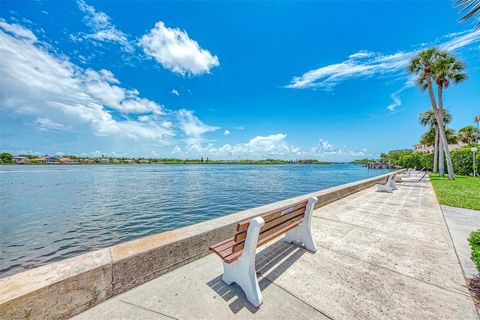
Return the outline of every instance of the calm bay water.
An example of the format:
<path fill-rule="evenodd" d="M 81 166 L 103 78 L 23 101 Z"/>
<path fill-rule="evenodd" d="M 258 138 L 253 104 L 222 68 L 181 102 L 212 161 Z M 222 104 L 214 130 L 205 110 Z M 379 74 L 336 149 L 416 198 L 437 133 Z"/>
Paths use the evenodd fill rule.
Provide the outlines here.
<path fill-rule="evenodd" d="M 61 166 L 56 165 L 14 166 L 0 166 L 0 278 L 23 270 L 136 238 L 192 224 L 272 202 L 385 173 L 387 170 L 368 170 L 361 166 L 345 164 L 328 165 L 83 165 Z"/>

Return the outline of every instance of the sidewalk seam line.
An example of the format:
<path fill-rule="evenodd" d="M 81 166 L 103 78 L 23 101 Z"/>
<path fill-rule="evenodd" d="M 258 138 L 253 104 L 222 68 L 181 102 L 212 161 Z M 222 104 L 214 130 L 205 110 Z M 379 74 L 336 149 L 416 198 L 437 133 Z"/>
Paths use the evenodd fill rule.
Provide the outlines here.
<path fill-rule="evenodd" d="M 350 226 L 366 230 L 371 231 L 377 232 L 378 233 L 387 235 L 391 235 L 390 233 L 380 230 L 366 227 L 350 223 L 341 221 L 339 220 L 335 220 L 327 218 L 315 216 L 311 216 L 319 219 L 321 219 L 333 222 Z M 407 237 L 418 242 L 427 244 L 431 244 L 431 242 L 423 240 L 412 238 L 407 235 L 404 237 Z M 443 226 L 440 224 L 438 224 L 438 226 Z"/>
<path fill-rule="evenodd" d="M 294 294 L 281 286 L 270 280 L 265 274 L 261 274 L 261 276 L 272 284 L 284 291 L 296 299 L 307 305 L 319 313 L 330 319 L 334 320 L 334 319 L 323 312 L 302 299 L 298 297 Z"/>
<path fill-rule="evenodd" d="M 358 257 L 352 256 L 348 254 L 343 253 L 321 245 L 317 244 L 318 246 L 335 253 L 341 255 L 354 259 L 358 260 L 375 267 L 392 272 L 399 275 L 421 282 L 425 284 L 430 285 L 449 292 L 455 294 L 456 294 L 467 297 L 471 298 L 469 294 L 470 293 L 465 293 L 455 289 L 455 291 L 452 290 L 439 285 L 433 284 L 421 279 L 419 279 L 386 267 L 377 265 L 373 263 L 364 260 Z M 465 284 L 465 287 L 468 291 L 468 289 Z"/>
<path fill-rule="evenodd" d="M 157 311 L 153 310 L 137 305 L 133 303 L 132 303 L 119 299 L 119 301 L 129 305 L 132 306 L 137 307 L 141 309 L 155 313 L 170 318 L 170 319 L 179 320 L 179 319 L 168 315 Z"/>

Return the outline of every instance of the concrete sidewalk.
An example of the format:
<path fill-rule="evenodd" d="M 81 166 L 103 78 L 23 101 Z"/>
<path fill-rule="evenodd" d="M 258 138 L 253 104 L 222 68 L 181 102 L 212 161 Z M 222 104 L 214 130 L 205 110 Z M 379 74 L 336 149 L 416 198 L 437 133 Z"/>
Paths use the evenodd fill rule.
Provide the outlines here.
<path fill-rule="evenodd" d="M 446 206 L 441 205 L 442 209 L 452 239 L 454 243 L 456 252 L 460 261 L 465 277 L 471 278 L 479 273 L 474 263 L 471 259 L 471 248 L 467 240 L 471 232 L 480 229 L 480 211 Z"/>
<path fill-rule="evenodd" d="M 391 194 L 375 192 L 375 188 L 370 188 L 315 210 L 312 228 L 319 249 L 314 255 L 299 247 L 287 244 L 280 240 L 262 249 L 257 255 L 257 269 L 264 300 L 263 305 L 258 309 L 251 306 L 236 285 L 227 286 L 221 281 L 222 267 L 220 259 L 213 255 L 209 255 L 113 298 L 79 315 L 74 319 L 242 319 L 246 318 L 273 319 L 479 319 L 470 296 L 441 211 L 430 184 L 421 185 L 399 185 L 399 190 Z"/>

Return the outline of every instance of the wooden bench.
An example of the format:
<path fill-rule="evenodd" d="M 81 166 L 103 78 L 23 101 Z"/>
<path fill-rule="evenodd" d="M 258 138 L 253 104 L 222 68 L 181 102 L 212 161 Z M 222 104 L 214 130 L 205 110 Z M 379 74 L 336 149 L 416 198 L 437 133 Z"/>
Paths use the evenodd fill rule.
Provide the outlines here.
<path fill-rule="evenodd" d="M 285 235 L 284 240 L 289 243 L 296 241 L 303 243 L 306 249 L 315 252 L 317 249 L 311 234 L 311 217 L 317 198 L 312 198 L 287 206 L 266 212 L 259 216 L 249 220 L 238 223 L 234 236 L 208 248 L 222 259 L 224 268 L 222 279 L 225 283 L 229 285 L 235 282 L 241 287 L 250 303 L 256 307 L 260 306 L 263 301 L 259 286 L 255 268 L 255 256 L 257 248 L 282 235 Z"/>

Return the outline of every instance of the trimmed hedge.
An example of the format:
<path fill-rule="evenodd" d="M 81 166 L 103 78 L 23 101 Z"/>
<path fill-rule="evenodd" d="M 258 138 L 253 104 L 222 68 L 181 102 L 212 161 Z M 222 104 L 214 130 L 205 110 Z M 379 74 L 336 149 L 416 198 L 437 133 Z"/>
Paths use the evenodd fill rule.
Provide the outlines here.
<path fill-rule="evenodd" d="M 468 240 L 472 249 L 472 259 L 476 265 L 478 271 L 480 272 L 480 228 L 479 230 L 472 232 Z"/>
<path fill-rule="evenodd" d="M 433 153 L 414 152 L 411 150 L 402 150 L 400 151 L 391 151 L 381 155 L 381 161 L 385 163 L 391 162 L 390 163 L 406 168 L 412 168 L 417 167 L 417 169 L 423 168 L 425 167 L 431 171 L 433 168 L 434 157 Z M 465 147 L 451 151 L 451 156 L 455 174 L 462 175 L 473 175 L 473 158 L 471 150 L 470 152 L 471 147 Z M 480 153 L 477 152 L 476 157 L 476 168 L 477 172 L 480 172 Z M 446 169 L 446 162 L 445 167 Z"/>

